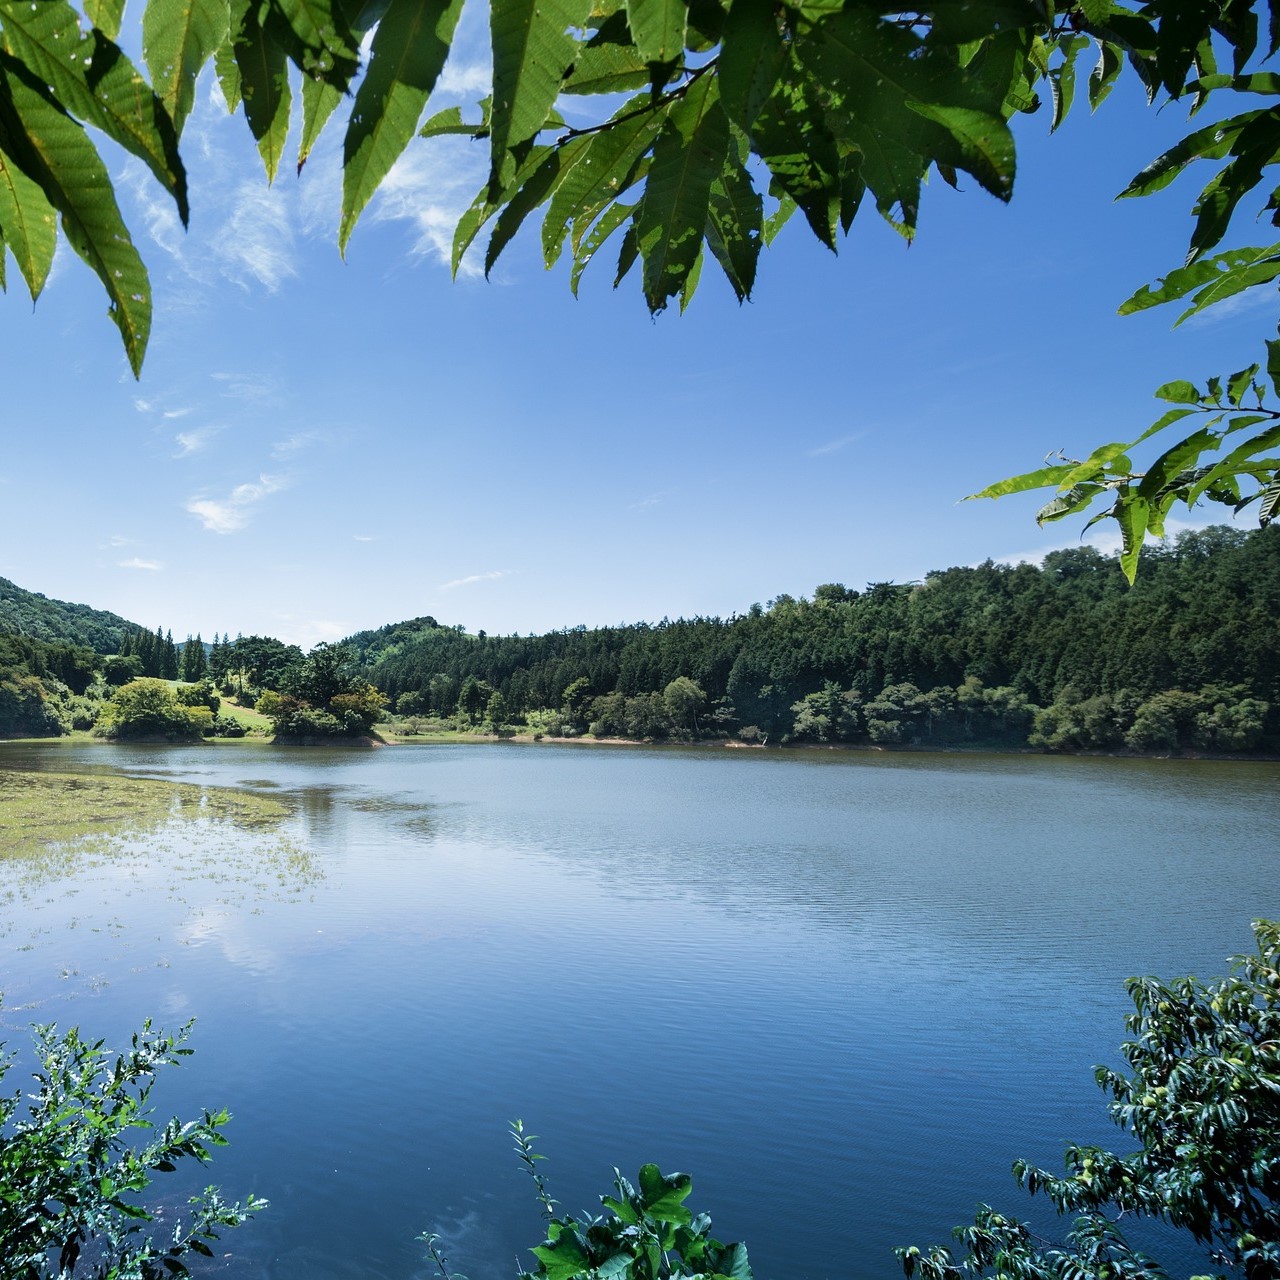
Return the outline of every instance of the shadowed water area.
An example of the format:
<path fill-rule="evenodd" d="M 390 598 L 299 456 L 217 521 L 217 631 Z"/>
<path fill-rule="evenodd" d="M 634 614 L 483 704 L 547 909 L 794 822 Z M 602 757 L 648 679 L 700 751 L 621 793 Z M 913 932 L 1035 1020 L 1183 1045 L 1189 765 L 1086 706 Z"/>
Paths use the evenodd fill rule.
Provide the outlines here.
<path fill-rule="evenodd" d="M 517 745 L 290 750 L 245 743 L 215 747 L 0 746 L 0 1027 L 13 1047 L 30 1021 L 54 1021 L 117 1041 L 148 1015 L 171 1027 L 196 1015 L 195 1055 L 155 1092 L 163 1113 L 226 1105 L 237 1117 L 211 1171 L 160 1179 L 166 1211 L 204 1181 L 269 1197 L 272 1208 L 221 1241 L 215 1272 L 243 1277 L 422 1277 L 431 1273 L 415 1235 L 437 1231 L 454 1267 L 474 1280 L 508 1278 L 541 1236 L 538 1211 L 505 1129 L 516 1116 L 538 1135 L 552 1192 L 570 1211 L 591 1207 L 618 1165 L 630 1174 L 645 1159 L 694 1174 L 693 1207 L 710 1210 L 720 1239 L 746 1239 L 759 1280 L 895 1276 L 892 1245 L 938 1241 L 981 1200 L 1052 1225 L 1010 1182 L 1009 1163 L 1020 1154 L 1057 1168 L 1065 1141 L 1116 1141 L 1090 1067 L 1117 1058 L 1129 974 L 1222 973 L 1226 956 L 1250 947 L 1250 918 L 1280 914 L 1278 765 L 1003 756 L 693 750 Z M 72 776 L 90 839 L 78 842 L 9 770 Z M 137 820 L 115 817 L 93 781 L 123 776 L 145 792 Z"/>

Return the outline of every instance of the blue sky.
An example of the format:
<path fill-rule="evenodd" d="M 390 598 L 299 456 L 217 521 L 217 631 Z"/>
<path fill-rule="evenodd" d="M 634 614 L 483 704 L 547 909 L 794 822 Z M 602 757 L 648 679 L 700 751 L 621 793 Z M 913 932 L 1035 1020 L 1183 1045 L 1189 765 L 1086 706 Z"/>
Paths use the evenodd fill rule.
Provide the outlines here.
<path fill-rule="evenodd" d="M 1173 310 L 1119 319 L 1114 309 L 1132 290 L 1182 261 L 1195 177 L 1147 200 L 1112 201 L 1130 177 L 1186 127 L 1179 107 L 1157 114 L 1121 92 L 1092 119 L 1083 109 L 1053 138 L 1042 115 L 1018 122 L 1020 171 L 1012 205 L 935 182 L 925 194 L 919 237 L 910 248 L 865 208 L 837 259 L 796 223 L 763 255 L 755 301 L 740 308 L 710 264 L 691 310 L 649 318 L 633 279 L 612 293 L 610 265 L 588 270 L 578 302 L 569 294 L 566 265 L 544 272 L 535 236 L 521 236 L 487 283 L 471 264 L 454 283 L 444 262 L 453 218 L 479 187 L 484 157 L 465 140 L 418 141 L 366 212 L 343 261 L 336 250 L 339 175 L 336 131 L 296 180 L 289 164 L 268 188 L 242 119 L 228 119 L 206 79 L 182 145 L 192 180 L 192 227 L 184 234 L 158 189 L 131 162 L 112 156 L 127 219 L 152 272 L 157 314 L 141 382 L 130 375 L 97 280 L 63 246 L 48 290 L 32 313 L 15 273 L 0 309 L 6 368 L 0 483 L 0 573 L 25 587 L 186 633 L 264 633 L 305 644 L 420 614 L 496 633 L 740 611 L 780 593 L 807 594 L 820 582 L 916 579 L 931 568 L 1036 554 L 1077 540 L 1079 525 L 1035 526 L 1035 498 L 958 504 L 962 496 L 1062 448 L 1072 453 L 1137 433 L 1159 413 L 1150 391 L 1168 378 L 1230 371 L 1258 357 L 1269 323 L 1256 304 L 1172 331 Z M 481 11 L 474 6 L 436 106 L 470 100 L 483 77 Z"/>

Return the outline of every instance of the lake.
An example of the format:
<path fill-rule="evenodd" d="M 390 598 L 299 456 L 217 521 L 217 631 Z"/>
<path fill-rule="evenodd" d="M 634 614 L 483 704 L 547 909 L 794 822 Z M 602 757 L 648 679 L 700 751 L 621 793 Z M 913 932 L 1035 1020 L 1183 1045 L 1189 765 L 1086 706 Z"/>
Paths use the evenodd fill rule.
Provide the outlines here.
<path fill-rule="evenodd" d="M 219 1243 L 216 1274 L 285 1280 L 430 1276 L 416 1235 L 437 1231 L 454 1268 L 474 1280 L 509 1278 L 542 1236 L 539 1212 L 506 1130 L 515 1117 L 538 1136 L 553 1195 L 576 1212 L 645 1160 L 694 1175 L 693 1207 L 711 1212 L 719 1239 L 746 1239 L 759 1280 L 898 1276 L 894 1244 L 939 1242 L 982 1201 L 1048 1223 L 1008 1176 L 1017 1155 L 1058 1168 L 1066 1141 L 1118 1142 L 1090 1068 L 1117 1058 L 1132 973 L 1218 975 L 1228 954 L 1250 949 L 1250 918 L 1280 913 L 1280 766 L 1270 763 L 498 744 L 319 750 L 240 743 L 190 748 L 0 744 L 0 767 L 125 774 L 254 791 L 283 801 L 290 815 L 269 834 L 193 820 L 40 867 L 0 862 L 0 1025 L 13 1048 L 31 1021 L 52 1021 L 117 1041 L 149 1015 L 170 1028 L 195 1015 L 194 1056 L 155 1091 L 165 1115 L 226 1105 L 236 1117 L 209 1172 L 159 1179 L 168 1199 L 206 1182 L 270 1198 L 271 1208 Z"/>

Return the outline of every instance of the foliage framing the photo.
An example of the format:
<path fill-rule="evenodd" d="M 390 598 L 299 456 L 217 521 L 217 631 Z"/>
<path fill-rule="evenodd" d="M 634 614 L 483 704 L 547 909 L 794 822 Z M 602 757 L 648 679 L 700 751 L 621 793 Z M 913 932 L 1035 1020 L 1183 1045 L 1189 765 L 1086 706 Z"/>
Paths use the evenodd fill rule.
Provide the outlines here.
<path fill-rule="evenodd" d="M 52 1026 L 35 1028 L 39 1066 L 34 1092 L 0 1095 L 0 1274 L 7 1280 L 45 1280 L 74 1274 L 151 1280 L 188 1273 L 184 1259 L 193 1254 L 213 1256 L 209 1245 L 222 1229 L 238 1226 L 267 1202 L 251 1197 L 242 1204 L 227 1204 L 212 1187 L 192 1203 L 189 1221 L 176 1223 L 163 1242 L 146 1233 L 153 1218 L 142 1198 L 156 1172 L 172 1172 L 183 1157 L 207 1162 L 212 1148 L 226 1144 L 222 1130 L 230 1118 L 224 1110 L 184 1123 L 174 1119 L 156 1129 L 146 1107 L 157 1071 L 189 1055 L 190 1023 L 175 1035 L 153 1031 L 148 1021 L 123 1053 L 113 1056 L 100 1042 L 84 1041 L 77 1028 L 61 1034 Z M 14 1058 L 0 1056 L 0 1080 L 13 1067 Z M 134 1130 L 151 1134 L 141 1146 L 130 1145 Z"/>
<path fill-rule="evenodd" d="M 1002 201 L 1013 194 L 1016 160 L 1010 118 L 1043 109 L 1056 129 L 1082 92 L 1097 109 L 1128 66 L 1153 103 L 1185 99 L 1193 116 L 1211 103 L 1221 118 L 1195 129 L 1131 180 L 1123 197 L 1152 195 L 1201 160 L 1213 169 L 1198 198 L 1186 261 L 1124 303 L 1123 312 L 1189 299 L 1185 316 L 1280 279 L 1280 244 L 1221 249 L 1239 205 L 1258 190 L 1280 154 L 1280 74 L 1261 69 L 1280 44 L 1280 16 L 1267 0 L 1069 0 L 933 0 L 909 10 L 864 0 L 491 0 L 492 87 L 468 121 L 456 106 L 422 119 L 449 54 L 464 0 L 147 0 L 141 19 L 142 52 L 151 85 L 118 45 L 124 0 L 84 0 L 83 14 L 64 0 L 0 0 L 0 233 L 34 299 L 48 280 L 59 220 L 70 245 L 99 274 L 135 374 L 140 368 L 151 324 L 151 288 L 87 125 L 141 159 L 187 221 L 187 180 L 177 145 L 201 70 L 212 62 L 228 107 L 242 110 L 270 181 L 281 166 L 295 97 L 302 105 L 298 168 L 334 119 L 342 129 L 343 190 L 337 240 L 344 250 L 367 203 L 414 136 L 464 135 L 488 148 L 489 176 L 454 232 L 453 266 L 483 234 L 487 270 L 535 213 L 548 267 L 569 252 L 571 289 L 607 244 L 616 244 L 615 286 L 636 267 L 649 310 L 688 304 L 710 260 L 740 300 L 753 292 L 760 252 L 796 214 L 833 251 L 866 202 L 909 240 L 916 232 L 923 183 L 932 171 L 954 186 L 962 173 Z M 1058 491 L 1040 518 L 1074 514 L 1100 497 L 1122 530 L 1129 574 L 1144 535 L 1160 533 L 1171 503 L 1210 500 L 1238 506 L 1257 499 L 1264 524 L 1280 502 L 1276 463 L 1265 431 L 1234 447 L 1225 470 L 1203 461 L 1230 433 L 1205 427 L 1165 449 L 1151 468 L 1133 470 L 1124 443 L 987 488 L 985 496 L 1048 485 Z M 569 97 L 591 122 L 569 126 L 558 108 Z M 1280 197 L 1272 193 L 1262 211 L 1280 224 Z"/>
<path fill-rule="evenodd" d="M 1099 1087 L 1111 1097 L 1110 1117 L 1140 1145 L 1124 1155 L 1094 1146 L 1068 1146 L 1064 1176 L 1017 1161 L 1013 1175 L 1030 1193 L 1047 1197 L 1060 1215 L 1074 1215 L 1074 1225 L 1062 1244 L 1052 1244 L 1035 1235 L 1029 1225 L 982 1205 L 972 1225 L 955 1229 L 958 1249 L 909 1247 L 897 1251 L 908 1280 L 970 1280 L 987 1275 L 1032 1280 L 1156 1280 L 1167 1273 L 1129 1244 L 1120 1220 L 1151 1217 L 1187 1232 L 1225 1273 L 1263 1280 L 1280 1275 L 1280 924 L 1254 922 L 1256 953 L 1236 958 L 1233 975 L 1207 984 L 1188 977 L 1165 983 L 1146 976 L 1128 982 L 1135 1010 L 1125 1022 L 1132 1039 L 1121 1047 L 1129 1073 L 1097 1067 Z"/>

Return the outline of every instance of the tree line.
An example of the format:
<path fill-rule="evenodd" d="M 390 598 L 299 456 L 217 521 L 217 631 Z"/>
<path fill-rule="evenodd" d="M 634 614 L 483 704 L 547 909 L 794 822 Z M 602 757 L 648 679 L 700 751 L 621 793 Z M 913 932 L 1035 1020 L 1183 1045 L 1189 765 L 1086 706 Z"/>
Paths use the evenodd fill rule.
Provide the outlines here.
<path fill-rule="evenodd" d="M 401 717 L 494 727 L 522 722 L 537 732 L 649 738 L 735 737 L 750 742 L 992 743 L 1060 750 L 1247 750 L 1273 746 L 1280 731 L 1280 661 L 1274 640 L 1280 600 L 1280 532 L 1214 528 L 1186 533 L 1143 552 L 1143 572 L 1130 588 L 1112 561 L 1089 547 L 1052 552 L 1040 567 L 992 563 L 931 572 L 919 583 L 873 582 L 861 590 L 825 583 L 808 599 L 782 595 L 741 615 L 557 631 L 537 637 L 474 635 L 423 617 L 348 638 L 366 678 L 385 692 Z"/>

